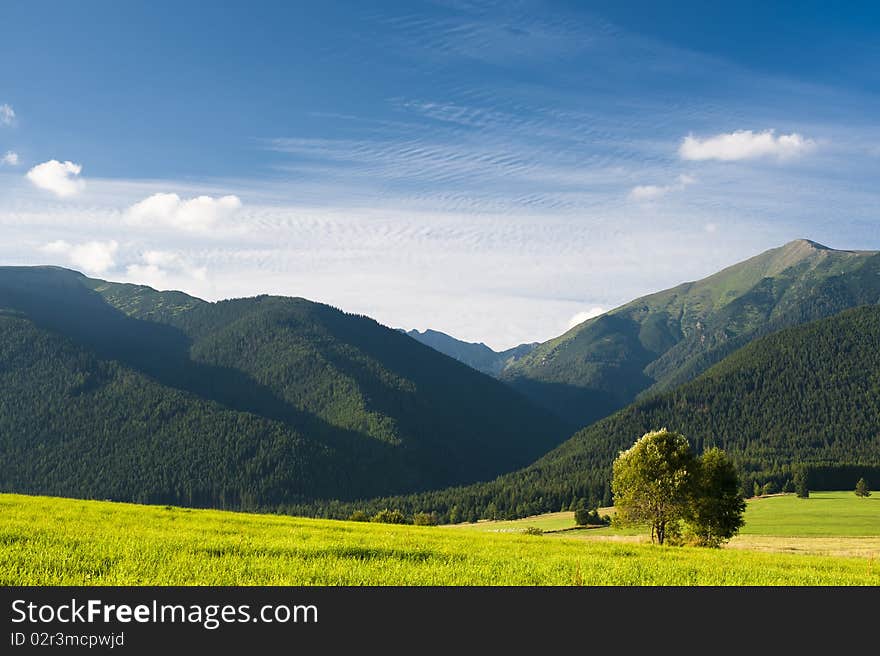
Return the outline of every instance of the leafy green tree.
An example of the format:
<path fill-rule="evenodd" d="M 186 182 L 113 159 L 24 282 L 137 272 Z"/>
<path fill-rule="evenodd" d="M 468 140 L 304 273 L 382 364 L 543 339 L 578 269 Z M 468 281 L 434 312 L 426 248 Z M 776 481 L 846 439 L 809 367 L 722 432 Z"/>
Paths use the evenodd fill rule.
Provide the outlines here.
<path fill-rule="evenodd" d="M 349 517 L 350 522 L 351 521 L 366 522 L 370 521 L 370 517 L 365 511 L 361 510 L 354 510 Z"/>
<path fill-rule="evenodd" d="M 407 522 L 402 512 L 396 509 L 393 510 L 389 509 L 383 509 L 376 513 L 371 519 L 372 522 L 380 523 L 399 524 L 403 524 Z"/>
<path fill-rule="evenodd" d="M 576 525 L 580 526 L 584 526 L 588 525 L 591 517 L 591 511 L 585 508 L 580 508 L 575 511 L 575 519 Z"/>
<path fill-rule="evenodd" d="M 753 496 L 757 497 L 761 495 L 763 491 L 762 487 L 756 480 L 753 485 Z"/>
<path fill-rule="evenodd" d="M 613 464 L 612 488 L 617 510 L 616 520 L 623 524 L 650 523 L 652 542 L 664 543 L 669 536 L 675 535 L 680 520 L 684 518 L 691 495 L 691 478 L 696 462 L 687 440 L 683 435 L 663 429 L 646 433 L 628 450 L 621 452 Z"/>
<path fill-rule="evenodd" d="M 858 480 L 855 490 L 856 496 L 861 497 L 869 497 L 871 494 L 867 481 L 863 477 Z"/>
<path fill-rule="evenodd" d="M 763 485 L 762 490 L 762 495 L 767 495 L 774 494 L 777 489 L 775 482 L 769 481 Z"/>
<path fill-rule="evenodd" d="M 795 491 L 798 498 L 808 498 L 809 496 L 808 473 L 806 467 L 799 467 L 795 473 L 794 478 Z"/>
<path fill-rule="evenodd" d="M 600 516 L 597 509 L 581 508 L 575 511 L 575 517 L 576 525 L 581 526 L 587 526 L 591 525 L 596 526 L 609 524 L 611 520 L 606 516 Z"/>
<path fill-rule="evenodd" d="M 436 514 L 432 512 L 418 512 L 413 515 L 413 524 L 420 526 L 433 526 L 438 524 L 438 519 Z"/>
<path fill-rule="evenodd" d="M 744 524 L 743 515 L 746 505 L 739 491 L 740 483 L 735 465 L 723 450 L 716 448 L 710 448 L 699 457 L 691 480 L 692 484 L 691 497 L 686 515 L 689 531 L 698 545 L 716 547 L 733 537 Z"/>

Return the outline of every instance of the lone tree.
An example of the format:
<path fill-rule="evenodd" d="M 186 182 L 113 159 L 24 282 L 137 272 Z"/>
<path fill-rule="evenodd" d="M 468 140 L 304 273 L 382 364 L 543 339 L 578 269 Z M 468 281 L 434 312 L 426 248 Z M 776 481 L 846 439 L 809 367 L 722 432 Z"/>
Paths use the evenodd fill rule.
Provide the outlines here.
<path fill-rule="evenodd" d="M 808 473 L 806 467 L 801 467 L 796 470 L 794 477 L 794 483 L 796 495 L 799 498 L 809 498 Z"/>
<path fill-rule="evenodd" d="M 858 480 L 855 490 L 856 496 L 861 497 L 870 497 L 871 493 L 867 482 L 863 477 Z"/>
<path fill-rule="evenodd" d="M 613 464 L 612 490 L 614 495 L 617 521 L 626 524 L 651 523 L 651 542 L 665 543 L 670 527 L 674 533 L 680 520 L 684 518 L 691 492 L 691 473 L 696 461 L 684 435 L 664 430 L 648 432 L 628 450 L 621 453 Z"/>
<path fill-rule="evenodd" d="M 686 438 L 680 434 L 664 429 L 647 433 L 628 450 L 621 453 L 614 462 L 612 485 L 617 513 L 615 520 L 624 524 L 650 523 L 652 540 L 663 544 L 669 537 L 678 536 L 681 523 L 685 523 L 697 545 L 717 546 L 734 535 L 743 524 L 744 501 L 739 491 L 740 483 L 734 464 L 721 449 L 711 448 L 698 458 L 694 455 Z"/>

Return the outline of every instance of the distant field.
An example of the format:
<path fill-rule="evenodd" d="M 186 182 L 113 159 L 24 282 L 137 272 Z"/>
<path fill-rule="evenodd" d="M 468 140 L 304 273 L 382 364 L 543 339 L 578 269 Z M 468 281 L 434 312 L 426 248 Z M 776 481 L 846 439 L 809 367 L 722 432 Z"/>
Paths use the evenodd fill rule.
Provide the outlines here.
<path fill-rule="evenodd" d="M 0 585 L 116 584 L 205 585 L 605 585 L 880 585 L 880 568 L 867 559 L 656 546 L 436 527 L 397 526 L 333 521 L 14 495 L 0 495 Z"/>
<path fill-rule="evenodd" d="M 763 551 L 846 556 L 880 557 L 880 492 L 866 498 L 858 498 L 851 491 L 841 492 L 813 492 L 808 499 L 799 499 L 793 495 L 779 495 L 749 499 L 745 516 L 746 523 L 739 535 L 729 543 L 728 548 Z M 506 533 L 521 532 L 531 525 L 540 528 L 551 537 L 596 541 L 637 542 L 649 542 L 648 529 L 610 527 L 582 529 L 575 528 L 574 512 L 560 512 L 509 521 L 488 521 L 455 526 L 471 530 Z M 600 514 L 613 513 L 613 509 L 600 509 Z"/>
<path fill-rule="evenodd" d="M 449 525 L 447 528 L 472 530 L 497 533 L 512 533 L 521 532 L 529 527 L 535 527 L 545 531 L 558 531 L 575 528 L 574 512 L 566 511 L 562 512 L 544 514 L 516 520 L 481 521 L 476 523 Z"/>
<path fill-rule="evenodd" d="M 844 492 L 813 492 L 808 499 L 799 499 L 793 495 L 774 496 L 752 500 L 747 505 L 746 524 L 741 531 L 743 535 L 798 536 L 880 536 L 880 493 L 874 493 L 871 497 L 859 498 L 852 491 Z"/>

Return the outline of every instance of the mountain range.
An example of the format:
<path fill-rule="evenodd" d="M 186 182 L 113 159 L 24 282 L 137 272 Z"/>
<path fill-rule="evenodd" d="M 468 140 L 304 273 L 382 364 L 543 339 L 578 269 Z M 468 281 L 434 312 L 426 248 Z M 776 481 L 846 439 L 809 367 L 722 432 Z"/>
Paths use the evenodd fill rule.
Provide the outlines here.
<path fill-rule="evenodd" d="M 813 482 L 827 489 L 851 489 L 862 475 L 872 481 L 880 478 L 880 305 L 861 307 L 763 337 L 738 350 L 689 383 L 636 402 L 582 430 L 531 465 L 488 482 L 395 498 L 380 498 L 367 503 L 300 509 L 304 512 L 343 516 L 355 509 L 399 508 L 407 512 L 436 512 L 443 521 L 474 521 L 479 518 L 513 518 L 570 508 L 579 501 L 589 505 L 610 504 L 611 462 L 645 432 L 662 428 L 682 432 L 697 451 L 716 445 L 730 454 L 739 469 L 745 493 L 750 496 L 754 482 L 775 484 L 777 490 L 794 479 L 796 469 L 807 467 Z"/>
<path fill-rule="evenodd" d="M 796 465 L 869 467 L 879 464 L 880 386 L 877 379 L 880 328 L 880 253 L 868 251 L 839 251 L 799 239 L 699 280 L 646 296 L 591 319 L 543 344 L 526 344 L 501 353 L 433 331 L 403 331 L 302 298 L 264 296 L 208 302 L 183 293 L 95 279 L 58 267 L 0 267 L 0 490 L 183 505 L 287 510 L 336 516 L 368 503 L 439 512 L 443 517 L 513 515 L 561 508 L 573 499 L 609 502 L 609 466 L 617 452 L 650 428 L 682 430 L 699 448 L 716 443 L 732 453 L 746 481 L 786 481 Z"/>
<path fill-rule="evenodd" d="M 228 507 L 269 507 L 318 497 L 349 498 L 422 490 L 489 478 L 530 462 L 563 440 L 571 429 L 507 386 L 366 317 L 349 314 L 305 299 L 265 296 L 209 303 L 185 294 L 88 278 L 74 271 L 49 267 L 4 267 L 0 275 L 0 489 L 36 493 Z"/>
<path fill-rule="evenodd" d="M 494 367 L 475 366 L 496 376 L 572 425 L 585 426 L 641 397 L 686 383 L 749 341 L 785 327 L 828 316 L 848 308 L 880 301 L 880 252 L 835 250 L 802 238 L 763 253 L 696 282 L 690 282 L 640 298 L 580 324 L 560 336 L 540 344 L 521 347 L 514 357 L 505 357 L 498 372 L 499 359 L 486 358 Z M 451 339 L 422 341 L 469 364 L 474 359 L 470 351 L 458 351 Z"/>

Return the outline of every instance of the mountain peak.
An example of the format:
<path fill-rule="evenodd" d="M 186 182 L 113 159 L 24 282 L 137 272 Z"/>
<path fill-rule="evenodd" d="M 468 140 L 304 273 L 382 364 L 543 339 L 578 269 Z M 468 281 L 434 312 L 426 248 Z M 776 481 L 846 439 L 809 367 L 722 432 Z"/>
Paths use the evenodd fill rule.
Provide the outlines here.
<path fill-rule="evenodd" d="M 818 250 L 831 251 L 836 250 L 812 240 L 804 238 L 799 238 L 787 243 L 783 247 L 784 249 L 807 248 L 814 250 Z"/>

